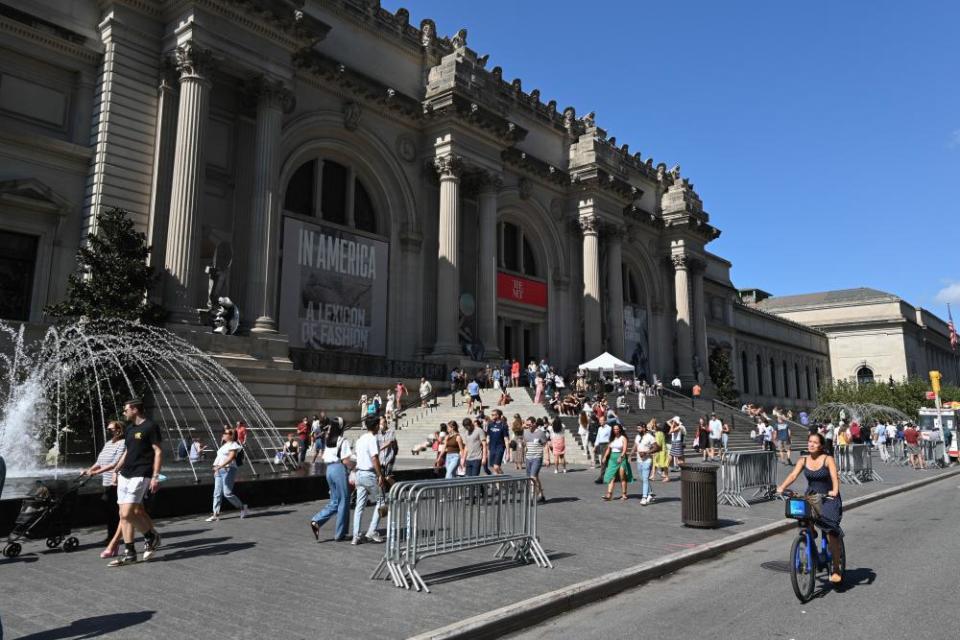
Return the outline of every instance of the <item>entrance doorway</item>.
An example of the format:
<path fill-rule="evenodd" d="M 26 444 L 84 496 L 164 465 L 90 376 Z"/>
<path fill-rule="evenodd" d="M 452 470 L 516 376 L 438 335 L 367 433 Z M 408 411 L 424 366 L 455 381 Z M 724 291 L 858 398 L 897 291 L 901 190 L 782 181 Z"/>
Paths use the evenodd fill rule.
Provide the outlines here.
<path fill-rule="evenodd" d="M 499 335 L 501 349 L 505 357 L 511 360 L 515 358 L 525 366 L 532 360 L 538 361 L 545 356 L 545 322 L 532 322 L 523 320 L 501 317 L 499 321 L 500 328 Z"/>

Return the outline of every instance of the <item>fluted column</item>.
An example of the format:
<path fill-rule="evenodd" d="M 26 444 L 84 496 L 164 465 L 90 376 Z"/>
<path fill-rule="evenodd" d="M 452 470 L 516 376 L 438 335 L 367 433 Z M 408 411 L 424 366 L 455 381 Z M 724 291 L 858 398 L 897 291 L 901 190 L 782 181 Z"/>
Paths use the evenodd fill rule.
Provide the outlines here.
<path fill-rule="evenodd" d="M 676 330 L 677 342 L 677 374 L 684 383 L 691 384 L 695 378 L 693 373 L 691 313 L 688 270 L 688 258 L 684 255 L 674 255 L 671 259 L 675 271 L 674 276 L 676 306 L 677 312 Z"/>
<path fill-rule="evenodd" d="M 608 235 L 607 258 L 607 284 L 610 307 L 606 313 L 607 321 L 608 351 L 618 358 L 624 359 L 624 317 L 622 271 L 622 235 L 626 231 L 619 227 L 614 227 Z"/>
<path fill-rule="evenodd" d="M 152 267 L 158 272 L 164 270 L 165 262 L 174 154 L 175 150 L 178 106 L 177 101 L 177 82 L 173 72 L 172 64 L 166 63 L 161 74 L 158 91 L 157 125 L 152 182 L 152 195 L 148 243 L 152 248 L 150 259 Z M 151 293 L 158 303 L 162 303 L 163 291 L 161 286 Z"/>
<path fill-rule="evenodd" d="M 497 257 L 496 237 L 497 225 L 497 194 L 502 182 L 500 176 L 491 174 L 485 177 L 479 192 L 479 237 L 478 250 L 479 262 L 477 306 L 479 317 L 479 338 L 484 346 L 486 359 L 500 359 L 497 337 L 497 296 L 496 287 Z"/>
<path fill-rule="evenodd" d="M 694 342 L 696 358 L 696 362 L 699 366 L 701 377 L 697 379 L 700 384 L 704 384 L 709 381 L 708 364 L 708 350 L 706 326 L 706 317 L 707 311 L 705 301 L 703 284 L 704 266 L 702 262 L 696 261 L 691 264 L 692 278 L 693 319 Z M 694 375 L 698 375 L 698 371 L 694 370 Z"/>
<path fill-rule="evenodd" d="M 462 170 L 462 160 L 457 156 L 449 155 L 435 159 L 435 167 L 439 174 L 440 186 L 437 282 L 437 338 L 433 351 L 434 355 L 460 355 L 458 331 L 459 327 L 459 299 L 460 293 L 459 270 L 460 177 Z"/>
<path fill-rule="evenodd" d="M 279 225 L 278 216 L 279 200 L 278 151 L 283 113 L 283 104 L 291 96 L 280 82 L 260 78 L 252 84 L 257 95 L 256 129 L 254 150 L 253 197 L 251 216 L 247 304 L 251 307 L 250 312 L 255 319 L 251 332 L 258 333 L 271 333 L 277 330 L 275 307 L 279 243 Z"/>
<path fill-rule="evenodd" d="M 199 208 L 203 194 L 205 125 L 208 117 L 210 83 L 208 75 L 211 53 L 187 42 L 177 48 L 175 54 L 179 74 L 180 92 L 168 229 L 165 265 L 168 274 L 165 301 L 169 321 L 177 323 L 199 323 L 197 309 L 200 302 L 202 275 L 199 264 L 199 253 L 201 241 L 201 224 Z"/>
<path fill-rule="evenodd" d="M 584 330 L 585 359 L 589 360 L 602 353 L 602 343 L 600 293 L 599 240 L 600 220 L 595 216 L 580 216 L 579 221 L 583 236 Z"/>

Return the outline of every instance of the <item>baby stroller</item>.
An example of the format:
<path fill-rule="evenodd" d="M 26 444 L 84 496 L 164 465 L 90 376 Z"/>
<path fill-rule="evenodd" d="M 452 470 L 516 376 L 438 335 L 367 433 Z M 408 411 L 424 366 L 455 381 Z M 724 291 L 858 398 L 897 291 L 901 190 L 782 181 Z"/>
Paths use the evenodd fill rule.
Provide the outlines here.
<path fill-rule="evenodd" d="M 73 511 L 76 507 L 79 489 L 88 480 L 86 475 L 73 480 L 53 480 L 37 481 L 37 485 L 24 500 L 14 526 L 2 551 L 3 556 L 9 558 L 17 557 L 23 548 L 18 540 L 37 540 L 45 538 L 47 547 L 52 549 L 62 545 L 64 552 L 71 552 L 79 548 L 79 539 L 70 535 Z"/>

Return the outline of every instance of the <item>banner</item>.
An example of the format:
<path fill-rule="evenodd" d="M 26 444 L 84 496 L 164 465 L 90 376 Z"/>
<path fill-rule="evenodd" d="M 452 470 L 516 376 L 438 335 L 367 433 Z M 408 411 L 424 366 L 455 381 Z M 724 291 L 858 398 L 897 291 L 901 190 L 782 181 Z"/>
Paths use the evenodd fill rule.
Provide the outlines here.
<path fill-rule="evenodd" d="M 280 330 L 288 336 L 290 346 L 385 356 L 388 291 L 389 243 L 323 225 L 307 223 L 293 218 L 285 218 L 284 227 L 280 306 Z"/>
<path fill-rule="evenodd" d="M 497 272 L 497 299 L 512 301 L 547 309 L 547 285 L 543 282 L 503 272 Z"/>
<path fill-rule="evenodd" d="M 646 309 L 629 305 L 624 305 L 624 348 L 627 361 L 635 367 L 637 378 L 647 377 L 649 381 L 653 381 L 649 369 L 649 355 L 648 318 Z"/>

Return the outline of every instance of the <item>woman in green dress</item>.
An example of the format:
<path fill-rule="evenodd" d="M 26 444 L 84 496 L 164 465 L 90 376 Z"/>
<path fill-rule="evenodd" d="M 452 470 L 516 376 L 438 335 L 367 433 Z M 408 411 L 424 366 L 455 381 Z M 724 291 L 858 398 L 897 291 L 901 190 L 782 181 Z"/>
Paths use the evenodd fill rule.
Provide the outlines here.
<path fill-rule="evenodd" d="M 659 448 L 656 454 L 654 454 L 653 468 L 651 472 L 651 480 L 655 479 L 653 475 L 659 472 L 663 482 L 669 482 L 669 451 L 666 442 L 666 434 L 664 429 L 657 423 L 656 419 L 652 419 L 648 425 L 648 431 L 655 434 L 657 444 Z"/>
<path fill-rule="evenodd" d="M 628 459 L 629 445 L 622 426 L 617 422 L 612 425 L 611 440 L 604 454 L 604 480 L 608 485 L 604 500 L 611 500 L 615 483 L 619 480 L 621 488 L 620 500 L 627 500 L 627 483 L 633 481 L 632 469 Z"/>

